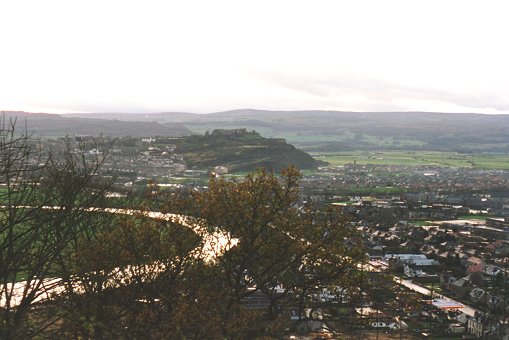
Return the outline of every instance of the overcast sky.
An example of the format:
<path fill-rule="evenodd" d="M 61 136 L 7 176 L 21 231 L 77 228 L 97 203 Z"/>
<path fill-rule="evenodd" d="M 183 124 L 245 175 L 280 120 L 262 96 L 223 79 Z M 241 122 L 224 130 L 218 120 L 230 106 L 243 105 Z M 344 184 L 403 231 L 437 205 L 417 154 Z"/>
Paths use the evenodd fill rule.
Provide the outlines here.
<path fill-rule="evenodd" d="M 202 113 L 241 108 L 274 109 L 282 110 L 313 109 L 359 111 L 421 111 L 509 113 L 509 1 L 404 0 L 400 1 L 280 0 L 128 1 L 96 0 L 78 1 L 18 1 L 0 0 L 0 109 L 45 112 L 142 112 L 185 111 Z"/>

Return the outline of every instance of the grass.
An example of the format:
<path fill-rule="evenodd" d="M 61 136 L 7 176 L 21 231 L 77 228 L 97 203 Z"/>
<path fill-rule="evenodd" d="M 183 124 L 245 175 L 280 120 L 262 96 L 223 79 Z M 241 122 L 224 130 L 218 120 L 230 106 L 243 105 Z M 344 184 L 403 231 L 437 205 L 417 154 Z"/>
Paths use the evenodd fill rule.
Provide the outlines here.
<path fill-rule="evenodd" d="M 282 138 L 286 139 L 288 143 L 293 144 L 299 148 L 305 148 L 311 146 L 317 147 L 323 144 L 343 142 L 350 143 L 368 143 L 374 147 L 420 147 L 424 146 L 428 143 L 422 140 L 405 138 L 399 139 L 391 137 L 382 137 L 366 134 L 357 134 L 353 132 L 345 130 L 334 133 L 324 133 L 322 134 L 314 132 L 298 131 L 292 132 L 275 130 L 269 126 L 265 126 L 247 121 L 237 123 L 233 122 L 228 123 L 222 122 L 210 122 L 206 124 L 195 122 L 185 124 L 193 133 L 202 134 L 206 131 L 210 132 L 215 129 L 226 129 L 245 128 L 250 131 L 255 130 L 265 137 L 274 138 Z"/>
<path fill-rule="evenodd" d="M 405 165 L 409 166 L 428 165 L 432 165 L 446 167 L 461 167 L 481 169 L 496 169 L 509 170 L 509 156 L 504 154 L 493 154 L 489 153 L 473 154 L 462 154 L 454 152 L 424 151 L 383 151 L 377 152 L 355 151 L 349 152 L 337 152 L 331 153 L 317 152 L 311 153 L 314 158 L 327 162 L 332 166 L 340 166 L 353 163 L 363 165 L 367 164 L 378 165 Z"/>
<path fill-rule="evenodd" d="M 472 219 L 485 220 L 488 218 L 496 218 L 497 216 L 489 214 L 478 214 L 474 215 L 462 215 L 458 216 L 458 219 Z"/>
<path fill-rule="evenodd" d="M 161 182 L 161 183 L 174 184 L 188 184 L 207 185 L 208 183 L 208 178 L 180 177 L 170 177 L 162 181 Z"/>
<path fill-rule="evenodd" d="M 351 194 L 361 195 L 378 194 L 384 195 L 399 194 L 406 191 L 404 188 L 396 187 L 359 187 L 361 188 L 356 188 L 346 189 L 343 191 L 348 192 Z"/>
<path fill-rule="evenodd" d="M 424 226 L 433 225 L 433 223 L 429 221 L 425 220 L 413 220 L 408 222 L 410 223 L 417 226 Z"/>
<path fill-rule="evenodd" d="M 419 140 L 403 139 L 399 140 L 391 137 L 380 137 L 364 134 L 363 134 L 361 140 L 370 143 L 381 146 L 422 146 L 426 144 L 426 142 Z"/>
<path fill-rule="evenodd" d="M 290 133 L 286 133 L 280 134 L 281 138 L 285 138 L 289 142 L 293 144 L 316 144 L 322 142 L 339 142 L 347 140 L 353 138 L 355 134 L 347 132 L 339 134 L 322 134 L 318 135 L 314 134 Z"/>
<path fill-rule="evenodd" d="M 432 288 L 434 293 L 440 293 L 442 292 L 442 288 L 441 288 L 439 283 L 433 283 L 435 284 L 428 283 L 424 283 L 426 284 L 420 284 L 423 286 L 431 290 Z"/>

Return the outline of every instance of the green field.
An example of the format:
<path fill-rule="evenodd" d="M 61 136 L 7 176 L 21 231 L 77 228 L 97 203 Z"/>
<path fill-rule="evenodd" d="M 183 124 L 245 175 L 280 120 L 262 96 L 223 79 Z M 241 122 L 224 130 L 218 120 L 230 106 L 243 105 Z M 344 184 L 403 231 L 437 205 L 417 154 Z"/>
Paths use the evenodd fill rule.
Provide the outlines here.
<path fill-rule="evenodd" d="M 505 154 L 491 154 L 487 153 L 477 154 L 463 154 L 452 152 L 424 151 L 383 151 L 377 152 L 355 151 L 343 152 L 329 153 L 321 152 L 311 153 L 314 158 L 327 162 L 332 166 L 339 166 L 356 162 L 356 164 L 393 165 L 407 165 L 411 166 L 426 165 L 431 165 L 449 167 L 463 167 L 483 169 L 498 169 L 509 170 L 509 155 Z"/>
<path fill-rule="evenodd" d="M 415 226 L 424 226 L 433 225 L 433 222 L 425 220 L 411 220 L 410 223 L 411 224 Z"/>
<path fill-rule="evenodd" d="M 482 220 L 484 221 L 488 218 L 495 218 L 500 217 L 495 215 L 489 214 L 479 214 L 477 215 L 462 215 L 458 216 L 458 219 L 473 219 Z"/>

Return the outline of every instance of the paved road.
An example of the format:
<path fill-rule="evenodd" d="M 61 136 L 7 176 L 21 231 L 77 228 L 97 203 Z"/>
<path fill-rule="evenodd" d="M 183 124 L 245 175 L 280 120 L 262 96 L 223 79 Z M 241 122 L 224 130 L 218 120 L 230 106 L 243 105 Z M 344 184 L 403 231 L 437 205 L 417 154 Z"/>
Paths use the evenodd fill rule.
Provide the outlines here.
<path fill-rule="evenodd" d="M 469 316 L 474 316 L 475 312 L 479 312 L 480 311 L 470 306 L 442 294 L 440 294 L 441 298 L 436 301 L 436 305 L 454 305 L 463 306 L 459 310 Z M 397 276 L 393 276 L 394 281 L 399 284 L 409 289 L 417 292 L 423 295 L 431 296 L 431 290 L 415 283 L 410 280 L 406 280 L 401 278 Z M 386 269 L 387 265 L 381 261 L 370 261 L 366 266 L 372 270 L 377 271 Z"/>
<path fill-rule="evenodd" d="M 193 219 L 185 215 L 128 209 L 114 208 L 85 208 L 86 211 L 97 212 L 103 212 L 122 215 L 137 215 L 159 220 L 170 221 L 191 229 L 196 233 L 203 237 L 204 243 L 192 252 L 196 257 L 201 258 L 207 261 L 214 261 L 216 257 L 221 256 L 228 250 L 233 247 L 238 243 L 238 239 L 232 237 L 229 233 L 220 231 L 212 232 L 207 231 L 202 225 L 194 223 Z M 9 283 L 4 286 L 0 286 L 0 308 L 5 306 L 7 302 L 6 295 L 9 292 L 11 307 L 20 305 L 26 294 L 32 291 L 33 286 L 41 282 L 41 288 L 37 293 L 34 302 L 44 301 L 60 294 L 64 291 L 61 278 L 51 278 L 41 279 L 35 278 L 32 280 L 13 283 Z M 109 275 L 109 281 L 111 285 L 116 285 L 130 275 L 130 265 L 125 268 L 114 268 Z M 156 262 L 144 266 L 149 266 L 153 265 L 157 268 L 165 268 L 160 263 Z M 43 209 L 59 209 L 60 207 L 45 206 Z M 81 289 L 79 284 L 75 288 L 78 292 Z"/>
<path fill-rule="evenodd" d="M 470 316 L 474 316 L 475 312 L 480 311 L 470 306 L 446 296 L 440 293 L 441 298 L 437 300 L 437 304 L 439 303 L 455 305 L 462 306 L 459 310 L 464 313 Z M 431 290 L 427 288 L 414 283 L 410 280 L 405 280 L 398 277 L 394 275 L 394 279 L 397 283 L 421 294 L 431 296 Z"/>

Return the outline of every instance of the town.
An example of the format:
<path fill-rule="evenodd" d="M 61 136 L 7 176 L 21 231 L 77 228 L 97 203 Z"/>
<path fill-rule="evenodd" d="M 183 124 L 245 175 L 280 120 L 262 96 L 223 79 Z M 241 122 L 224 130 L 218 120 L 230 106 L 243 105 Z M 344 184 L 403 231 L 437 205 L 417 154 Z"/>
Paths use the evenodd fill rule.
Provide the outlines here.
<path fill-rule="evenodd" d="M 420 308 L 409 309 L 400 316 L 405 323 L 399 322 L 382 308 L 365 310 L 363 315 L 374 328 L 390 329 L 401 327 L 412 330 L 420 336 L 467 336 L 496 338 L 505 334 L 508 309 L 506 280 L 509 251 L 509 172 L 504 170 L 486 170 L 467 168 L 455 168 L 421 165 L 417 166 L 399 165 L 357 165 L 353 163 L 340 167 L 331 168 L 325 167 L 313 175 L 304 177 L 302 182 L 304 198 L 322 205 L 330 204 L 339 206 L 362 233 L 369 260 L 367 266 L 373 271 L 394 274 L 394 282 L 417 294 Z"/>
<path fill-rule="evenodd" d="M 509 66 L 507 1 L 223 1 L 2 1 L 0 88 L 0 339 L 209 339 L 282 340 L 509 339 Z"/>
<path fill-rule="evenodd" d="M 417 165 L 359 165 L 354 162 L 343 166 L 322 166 L 301 179 L 301 204 L 312 203 L 318 207 L 333 206 L 340 209 L 363 237 L 366 256 L 365 270 L 373 275 L 389 275 L 394 278 L 394 285 L 415 295 L 413 302 L 418 301 L 419 309 L 403 303 L 398 314 L 388 312 L 390 303 L 375 306 L 372 302 L 357 302 L 344 312 L 349 315 L 354 315 L 355 321 L 350 320 L 345 332 L 371 331 L 404 332 L 408 335 L 422 336 L 442 334 L 449 336 L 495 337 L 505 334 L 507 327 L 506 321 L 508 312 L 506 279 L 509 261 L 509 171 Z M 213 176 L 237 177 L 221 164 L 205 168 L 189 167 L 172 138 L 120 138 L 114 140 L 106 137 L 96 138 L 82 136 L 77 138 L 72 147 L 74 152 L 103 162 L 102 175 L 115 176 L 116 191 L 112 197 L 125 197 L 146 190 L 148 183 L 155 184 L 162 191 L 189 189 L 206 190 L 208 177 Z M 58 150 L 64 149 L 64 139 L 40 142 L 46 144 L 43 148 Z M 103 151 L 99 146 L 110 145 L 109 150 Z M 318 330 L 315 325 L 307 330 Z"/>

